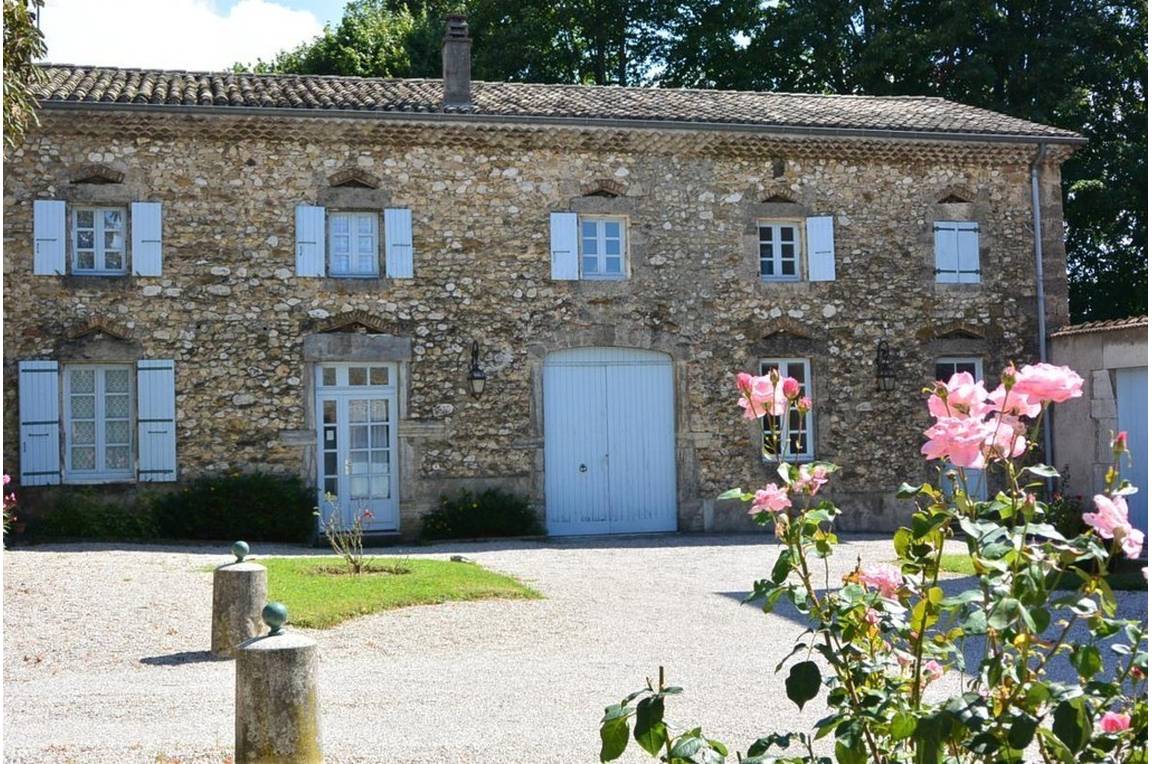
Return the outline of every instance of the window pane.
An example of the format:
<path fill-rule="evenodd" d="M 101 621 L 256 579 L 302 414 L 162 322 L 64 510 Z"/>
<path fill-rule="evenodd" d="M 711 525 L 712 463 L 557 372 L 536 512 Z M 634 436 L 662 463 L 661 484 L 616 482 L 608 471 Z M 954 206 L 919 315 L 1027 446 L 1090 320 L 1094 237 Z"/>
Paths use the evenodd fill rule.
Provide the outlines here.
<path fill-rule="evenodd" d="M 605 237 L 619 239 L 620 237 L 620 223 L 617 221 L 606 221 L 604 225 L 605 233 Z"/>
<path fill-rule="evenodd" d="M 370 383 L 373 385 L 388 385 L 388 367 L 370 367 Z M 386 413 L 386 401 L 373 401 L 373 419 L 377 418 L 377 411 L 376 404 L 384 404 Z"/>
<path fill-rule="evenodd" d="M 95 261 L 94 252 L 90 250 L 86 251 L 77 251 L 77 270 L 94 270 L 95 266 Z"/>
<path fill-rule="evenodd" d="M 937 363 L 935 367 L 935 379 L 941 381 L 948 381 L 954 372 L 954 366 L 949 363 Z"/>
<path fill-rule="evenodd" d="M 94 228 L 94 211 L 91 209 L 81 209 L 77 211 L 76 223 L 78 228 Z"/>
<path fill-rule="evenodd" d="M 324 451 L 324 474 L 329 475 L 333 475 L 338 474 L 338 454 L 334 451 Z"/>
<path fill-rule="evenodd" d="M 105 415 L 107 419 L 122 418 L 127 418 L 129 415 L 129 396 L 125 394 L 116 394 L 105 396 Z"/>
<path fill-rule="evenodd" d="M 128 392 L 129 388 L 130 374 L 129 369 L 109 369 L 105 371 L 105 388 L 107 392 Z"/>
<path fill-rule="evenodd" d="M 766 226 L 764 227 L 760 227 L 760 241 L 765 242 L 771 243 L 773 240 L 773 228 Z M 763 247 L 762 250 L 763 253 Z"/>
<path fill-rule="evenodd" d="M 104 269 L 109 270 L 119 270 L 123 269 L 123 258 L 121 252 L 113 251 L 107 251 L 105 255 Z"/>
<path fill-rule="evenodd" d="M 378 448 L 387 447 L 388 443 L 388 425 L 375 425 L 371 427 L 371 447 Z"/>
<path fill-rule="evenodd" d="M 598 254 L 598 241 L 594 238 L 585 238 L 583 241 L 583 250 L 586 255 L 593 255 Z"/>
<path fill-rule="evenodd" d="M 362 234 L 371 234 L 374 230 L 374 217 L 371 215 L 358 216 L 358 231 Z"/>
<path fill-rule="evenodd" d="M 123 233 L 118 231 L 107 231 L 106 229 L 104 236 L 104 243 L 105 249 L 122 250 L 124 244 Z"/>
<path fill-rule="evenodd" d="M 95 373 L 93 369 L 74 369 L 70 371 L 71 377 L 70 383 L 72 391 L 78 393 L 90 393 L 94 392 L 94 383 Z"/>
<path fill-rule="evenodd" d="M 379 498 L 387 498 L 389 494 L 388 475 L 374 475 L 370 479 L 371 496 Z"/>
<path fill-rule="evenodd" d="M 352 477 L 349 482 L 351 497 L 362 498 L 367 496 L 369 482 L 367 476 L 360 476 L 358 477 Z"/>
<path fill-rule="evenodd" d="M 390 460 L 388 451 L 384 449 L 376 449 L 371 452 L 372 467 L 373 471 L 387 470 Z"/>
<path fill-rule="evenodd" d="M 775 264 L 773 260 L 769 258 L 769 259 L 761 259 L 761 275 L 766 276 L 771 276 L 775 275 Z"/>
<path fill-rule="evenodd" d="M 788 365 L 788 375 L 794 378 L 801 383 L 802 388 L 806 380 L 805 369 L 804 363 L 794 362 L 789 364 Z"/>
<path fill-rule="evenodd" d="M 360 274 L 371 274 L 375 272 L 375 262 L 373 257 L 365 255 L 362 255 L 357 258 L 356 272 Z"/>
<path fill-rule="evenodd" d="M 78 230 L 77 235 L 77 247 L 80 249 L 91 249 L 94 247 L 95 239 L 94 231 L 90 230 Z"/>
<path fill-rule="evenodd" d="M 357 238 L 358 253 L 363 254 L 370 254 L 374 252 L 374 241 L 372 237 L 368 236 L 362 236 Z"/>
<path fill-rule="evenodd" d="M 585 257 L 583 261 L 584 263 L 583 269 L 585 273 L 598 273 L 598 260 L 594 257 Z"/>
<path fill-rule="evenodd" d="M 605 242 L 605 254 L 618 256 L 620 253 L 620 239 L 607 239 Z"/>
<path fill-rule="evenodd" d="M 91 470 L 95 469 L 95 449 L 91 447 L 72 448 L 72 462 L 71 467 L 75 470 Z"/>
<path fill-rule="evenodd" d="M 107 421 L 105 431 L 105 442 L 112 445 L 124 445 L 130 443 L 129 430 L 129 422 L 126 420 Z"/>
<path fill-rule="evenodd" d="M 123 211 L 116 209 L 106 210 L 103 212 L 104 225 L 105 229 L 112 228 L 118 229 L 122 227 L 123 221 Z"/>
<path fill-rule="evenodd" d="M 782 226 L 780 229 L 780 238 L 782 242 L 790 242 L 794 241 L 795 229 L 790 226 Z"/>
<path fill-rule="evenodd" d="M 350 269 L 350 259 L 346 256 L 338 256 L 333 259 L 333 272 L 338 273 L 347 273 Z"/>
<path fill-rule="evenodd" d="M 74 421 L 72 428 L 72 441 L 76 444 L 95 444 L 95 439 L 96 427 L 94 421 Z"/>
<path fill-rule="evenodd" d="M 612 274 L 621 274 L 621 262 L 620 258 L 607 257 L 606 262 L 606 272 Z"/>
<path fill-rule="evenodd" d="M 365 449 L 369 447 L 368 432 L 368 427 L 364 425 L 349 426 L 350 449 Z"/>
<path fill-rule="evenodd" d="M 71 416 L 75 419 L 89 419 L 94 417 L 94 411 L 95 397 L 90 395 L 75 395 L 71 397 Z"/>
<path fill-rule="evenodd" d="M 368 385 L 367 367 L 351 367 L 348 369 L 349 385 L 356 386 Z M 365 405 L 366 401 L 352 401 L 353 405 L 359 404 L 361 406 Z"/>
<path fill-rule="evenodd" d="M 326 367 L 322 369 L 322 386 L 332 386 L 336 385 L 336 369 L 332 367 Z M 327 411 L 330 403 L 333 407 L 333 412 L 335 404 L 333 401 L 324 401 L 325 411 L 325 422 L 332 421 L 327 418 Z"/>
<path fill-rule="evenodd" d="M 790 259 L 784 259 L 781 263 L 781 275 L 788 276 L 796 275 L 796 265 L 794 260 Z"/>
<path fill-rule="evenodd" d="M 371 420 L 375 422 L 386 422 L 388 419 L 388 401 L 384 400 L 373 400 L 371 403 Z"/>
<path fill-rule="evenodd" d="M 368 421 L 368 401 L 364 400 L 354 400 L 349 402 L 349 421 L 354 422 L 364 422 Z"/>
<path fill-rule="evenodd" d="M 590 238 L 594 239 L 597 234 L 597 226 L 595 222 L 586 221 L 581 224 L 582 236 L 586 239 Z"/>
<path fill-rule="evenodd" d="M 332 215 L 331 222 L 332 230 L 334 233 L 347 234 L 349 231 L 349 221 L 347 215 Z"/>
<path fill-rule="evenodd" d="M 955 366 L 956 372 L 967 372 L 975 378 L 977 377 L 976 363 L 972 362 L 956 362 Z"/>
<path fill-rule="evenodd" d="M 325 493 L 334 496 L 338 496 L 338 478 L 326 478 L 324 481 L 324 487 Z"/>
<path fill-rule="evenodd" d="M 130 450 L 128 446 L 109 446 L 106 450 L 105 467 L 110 470 L 125 470 L 129 468 L 130 456 Z"/>
<path fill-rule="evenodd" d="M 368 471 L 368 452 L 363 450 L 351 451 L 349 455 L 350 459 L 350 470 L 351 474 L 366 474 Z M 361 430 L 364 428 L 356 428 Z"/>
<path fill-rule="evenodd" d="M 350 237 L 345 235 L 337 235 L 333 237 L 333 252 L 337 254 L 347 254 L 350 250 Z"/>

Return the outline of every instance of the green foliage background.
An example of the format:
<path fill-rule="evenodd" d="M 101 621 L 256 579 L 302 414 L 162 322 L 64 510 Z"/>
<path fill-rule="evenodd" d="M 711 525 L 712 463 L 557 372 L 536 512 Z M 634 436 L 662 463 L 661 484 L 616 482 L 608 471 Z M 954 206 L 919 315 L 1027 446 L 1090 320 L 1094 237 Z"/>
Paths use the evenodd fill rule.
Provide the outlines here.
<path fill-rule="evenodd" d="M 505 0 L 351 0 L 341 21 L 316 39 L 265 62 L 236 66 L 264 71 L 385 77 L 439 77 L 443 16 L 451 10 L 466 9 L 474 40 L 473 77 L 482 80 L 768 90 L 819 93 L 938 96 L 1081 132 L 1091 141 L 1064 165 L 1072 315 L 1076 322 L 1146 313 L 1147 280 L 1147 5 L 1139 0 L 806 0 L 557 0 L 548 3 Z"/>

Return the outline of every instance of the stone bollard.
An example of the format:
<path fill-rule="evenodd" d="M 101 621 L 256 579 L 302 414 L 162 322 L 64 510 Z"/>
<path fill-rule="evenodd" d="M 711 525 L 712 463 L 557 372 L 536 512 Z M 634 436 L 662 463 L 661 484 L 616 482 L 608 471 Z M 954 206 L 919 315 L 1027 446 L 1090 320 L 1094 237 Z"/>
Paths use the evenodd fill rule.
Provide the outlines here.
<path fill-rule="evenodd" d="M 220 566 L 214 571 L 211 650 L 217 657 L 234 657 L 236 647 L 243 642 L 261 633 L 261 610 L 267 598 L 267 573 L 265 567 L 252 562 L 243 562 L 250 548 L 244 541 L 236 541 L 231 548 L 237 558 L 236 562 Z"/>
<path fill-rule="evenodd" d="M 281 603 L 270 603 L 264 608 L 263 617 L 271 630 L 268 635 L 248 640 L 237 648 L 235 710 L 235 764 L 318 764 L 323 761 L 320 740 L 317 692 L 318 653 L 315 641 L 301 635 L 283 632 L 280 628 L 286 619 L 286 611 Z"/>

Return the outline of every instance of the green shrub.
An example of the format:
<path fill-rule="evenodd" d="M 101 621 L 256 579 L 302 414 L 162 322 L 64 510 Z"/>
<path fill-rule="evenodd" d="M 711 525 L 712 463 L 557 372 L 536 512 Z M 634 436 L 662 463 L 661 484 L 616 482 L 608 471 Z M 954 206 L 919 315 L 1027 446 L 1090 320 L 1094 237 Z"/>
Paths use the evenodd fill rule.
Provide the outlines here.
<path fill-rule="evenodd" d="M 159 495 L 153 501 L 153 514 L 160 535 L 170 538 L 218 540 L 278 541 L 301 542 L 309 540 L 315 530 L 315 496 L 298 477 L 277 476 L 261 473 L 236 473 L 227 475 L 201 478 L 176 491 Z"/>
<path fill-rule="evenodd" d="M 50 506 L 42 517 L 30 524 L 30 535 L 51 538 L 118 539 L 147 539 L 156 537 L 157 529 L 151 515 L 134 502 L 125 503 L 100 497 L 90 490 L 81 489 L 61 493 Z"/>
<path fill-rule="evenodd" d="M 477 494 L 464 490 L 452 496 L 441 496 L 439 507 L 424 516 L 421 534 L 422 539 L 455 539 L 539 535 L 544 532 L 536 512 L 527 498 L 498 488 L 489 488 Z"/>

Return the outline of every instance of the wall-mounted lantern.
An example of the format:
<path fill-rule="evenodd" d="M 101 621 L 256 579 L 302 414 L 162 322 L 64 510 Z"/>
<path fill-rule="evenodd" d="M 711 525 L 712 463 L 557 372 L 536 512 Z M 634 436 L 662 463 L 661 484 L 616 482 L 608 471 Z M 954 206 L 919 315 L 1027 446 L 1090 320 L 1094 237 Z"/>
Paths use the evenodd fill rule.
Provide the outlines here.
<path fill-rule="evenodd" d="M 480 398 L 484 390 L 487 378 L 485 373 L 480 367 L 478 358 L 479 354 L 479 347 L 477 341 L 473 341 L 471 351 L 471 365 L 467 376 L 470 394 L 476 399 Z"/>
<path fill-rule="evenodd" d="M 886 340 L 880 340 L 877 345 L 875 366 L 876 378 L 876 390 L 884 392 L 890 392 L 895 389 L 895 383 L 894 368 L 891 351 Z"/>

